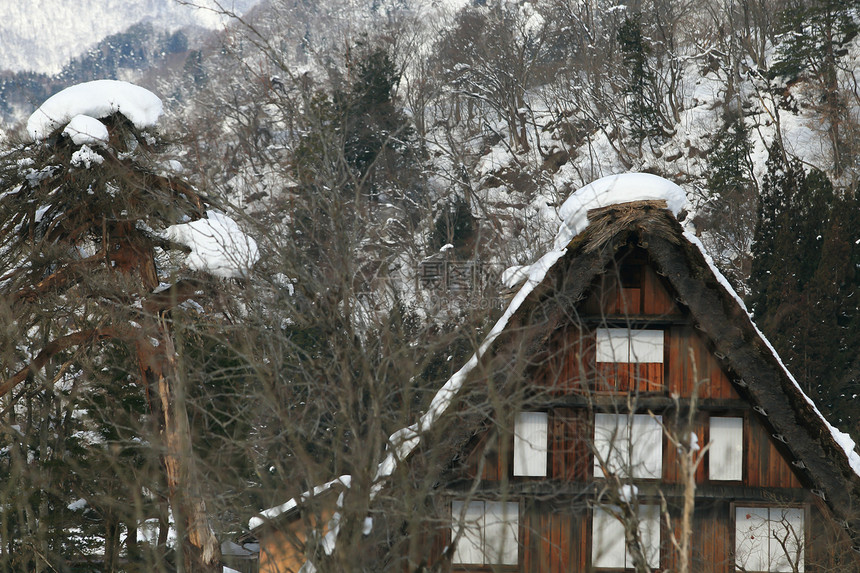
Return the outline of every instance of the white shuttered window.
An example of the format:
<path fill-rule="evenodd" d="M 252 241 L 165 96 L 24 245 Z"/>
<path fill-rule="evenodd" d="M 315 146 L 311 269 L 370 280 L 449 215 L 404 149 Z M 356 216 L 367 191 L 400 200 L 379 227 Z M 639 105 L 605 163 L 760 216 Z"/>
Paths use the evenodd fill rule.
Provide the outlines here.
<path fill-rule="evenodd" d="M 594 446 L 595 450 L 594 467 L 594 477 L 605 477 L 600 462 L 602 458 L 609 473 L 619 476 L 626 476 L 643 479 L 659 479 L 662 475 L 662 437 L 661 416 L 652 416 L 645 414 L 626 415 L 597 413 L 594 420 Z"/>
<path fill-rule="evenodd" d="M 662 330 L 632 330 L 624 328 L 599 328 L 596 332 L 596 362 L 601 363 L 663 363 L 664 345 L 664 334 Z"/>
<path fill-rule="evenodd" d="M 455 548 L 453 559 L 454 563 L 469 564 L 484 564 L 483 545 L 483 534 L 485 505 L 483 501 L 471 502 L 452 501 L 452 515 L 455 522 L 462 517 L 463 521 L 459 539 Z M 454 535 L 457 531 L 455 526 Z"/>
<path fill-rule="evenodd" d="M 546 476 L 547 470 L 548 428 L 548 414 L 544 412 L 521 412 L 516 416 L 514 434 L 514 459 L 513 476 Z"/>
<path fill-rule="evenodd" d="M 709 480 L 729 480 L 738 481 L 742 480 L 744 455 L 743 448 L 743 418 L 737 417 L 711 417 L 709 428 L 710 439 L 709 460 Z"/>
<path fill-rule="evenodd" d="M 632 477 L 648 479 L 659 479 L 662 475 L 662 429 L 660 416 L 641 415 L 637 414 L 632 417 L 630 458 Z"/>
<path fill-rule="evenodd" d="M 634 563 L 632 557 L 626 547 L 624 526 L 613 514 L 612 508 L 608 511 L 602 508 L 595 508 L 593 515 L 592 528 L 592 565 L 596 568 L 621 569 L 634 567 Z M 648 564 L 652 569 L 660 566 L 660 519 L 659 506 L 642 504 L 638 512 L 640 542 Z M 615 508 L 614 513 L 621 511 Z"/>
<path fill-rule="evenodd" d="M 738 569 L 750 572 L 781 572 L 804 571 L 804 514 L 802 508 L 788 508 L 736 507 L 736 565 Z"/>
<path fill-rule="evenodd" d="M 625 533 L 623 524 L 610 513 L 602 508 L 595 508 L 593 513 L 592 530 L 592 565 L 597 568 L 624 568 L 626 564 L 626 554 Z"/>
<path fill-rule="evenodd" d="M 452 501 L 452 517 L 455 523 L 453 535 L 456 535 L 459 520 L 463 515 L 462 532 L 453 553 L 453 564 L 491 564 L 514 565 L 518 564 L 518 504 L 513 502 L 475 501 L 471 502 Z"/>

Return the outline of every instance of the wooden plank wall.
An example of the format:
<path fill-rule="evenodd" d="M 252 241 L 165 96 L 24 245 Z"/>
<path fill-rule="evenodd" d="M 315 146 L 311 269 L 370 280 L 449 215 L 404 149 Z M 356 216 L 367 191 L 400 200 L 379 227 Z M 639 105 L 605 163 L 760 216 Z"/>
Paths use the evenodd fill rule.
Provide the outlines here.
<path fill-rule="evenodd" d="M 744 448 L 745 454 L 745 468 L 746 472 L 745 483 L 750 486 L 769 487 L 801 488 L 802 486 L 794 473 L 790 464 L 777 448 L 776 441 L 755 414 L 750 414 L 747 418 L 748 431 L 746 433 Z"/>
<path fill-rule="evenodd" d="M 467 459 L 465 477 L 472 480 L 477 474 L 483 456 L 483 465 L 481 479 L 489 481 L 499 481 L 510 474 L 510 466 L 508 458 L 510 447 L 503 448 L 502 438 L 497 430 L 490 428 L 473 441 Z M 506 441 L 512 442 L 512 438 L 508 436 Z"/>
<path fill-rule="evenodd" d="M 587 411 L 570 408 L 555 408 L 550 411 L 549 422 L 549 442 L 548 478 L 580 482 L 589 480 L 592 468 L 590 449 L 592 430 Z M 753 487 L 803 488 L 790 463 L 778 448 L 776 440 L 756 415 L 750 412 L 747 416 L 744 448 L 745 470 L 744 484 Z M 497 432 L 490 430 L 474 443 L 468 458 L 467 477 L 472 478 L 476 474 L 481 455 L 485 457 L 482 480 L 497 481 L 510 476 L 510 447 L 504 447 Z M 668 446 L 664 450 L 663 466 L 664 470 L 663 480 L 667 483 L 681 483 L 676 449 Z M 696 430 L 701 445 L 708 442 L 707 424 L 707 414 L 701 413 Z M 696 483 L 707 483 L 706 464 L 702 463 L 697 470 Z M 532 480 L 543 478 L 527 477 L 521 479 Z"/>
<path fill-rule="evenodd" d="M 581 314 L 589 316 L 623 316 L 646 315 L 658 317 L 678 316 L 683 312 L 675 300 L 675 296 L 669 289 L 664 280 L 660 278 L 649 264 L 643 262 L 634 269 L 629 267 L 619 272 L 615 272 L 611 269 L 595 278 L 589 289 L 589 293 L 580 308 Z"/>
<path fill-rule="evenodd" d="M 587 384 L 595 365 L 595 336 L 593 332 L 584 332 L 572 325 L 554 334 L 549 344 L 551 350 L 545 361 L 545 366 L 537 372 L 533 380 L 535 385 L 546 389 L 556 395 L 561 395 L 573 393 L 581 393 L 587 389 Z"/>
<path fill-rule="evenodd" d="M 566 573 L 572 571 L 585 571 L 587 555 L 587 513 L 584 504 L 578 507 L 575 503 L 561 509 L 548 502 L 537 502 L 527 508 L 523 525 L 521 529 L 523 546 L 523 560 L 521 570 L 525 572 L 546 573 Z"/>
<path fill-rule="evenodd" d="M 691 397 L 695 381 L 699 380 L 699 399 L 741 399 L 726 375 L 717 359 L 708 348 L 702 335 L 692 326 L 674 325 L 669 328 L 667 346 L 666 383 L 670 394 L 677 394 L 683 397 Z"/>
<path fill-rule="evenodd" d="M 595 337 L 593 331 L 583 331 L 572 325 L 555 333 L 546 365 L 535 377 L 534 383 L 555 395 L 601 390 L 611 393 L 624 394 L 632 390 L 690 397 L 696 380 L 700 380 L 699 397 L 704 400 L 741 400 L 740 396 L 708 346 L 705 337 L 691 325 L 668 321 L 665 327 L 664 364 L 595 364 Z M 559 572 L 588 570 L 590 514 L 584 506 L 527 498 L 521 519 L 522 571 Z M 579 309 L 580 315 L 601 316 L 680 316 L 682 311 L 663 281 L 649 265 L 643 265 L 633 272 L 615 273 L 608 272 L 596 279 L 590 295 Z M 550 409 L 548 479 L 577 482 L 589 481 L 592 469 L 590 449 L 592 430 L 588 411 L 581 409 L 557 407 Z M 732 558 L 734 540 L 731 501 L 699 498 L 694 517 L 694 571 L 706 573 L 728 573 L 734 570 Z M 745 410 L 745 485 L 752 487 L 802 488 L 789 462 L 782 455 L 768 429 L 752 411 Z M 510 476 L 510 445 L 503 444 L 497 432 L 490 431 L 473 446 L 469 478 L 477 472 L 477 455 L 486 455 L 482 479 L 496 481 Z M 675 448 L 668 446 L 664 448 L 664 483 L 680 484 Z M 677 556 L 665 534 L 662 568 L 671 570 L 677 566 Z M 701 445 L 708 441 L 708 412 L 699 412 L 696 430 Z M 825 552 L 832 535 L 821 533 L 816 544 L 816 553 Z M 706 463 L 697 469 L 696 482 L 702 484 L 708 483 Z M 827 523 L 815 509 L 813 518 Z M 628 282 L 634 277 L 633 284 L 622 284 L 622 273 Z M 521 478 L 528 481 L 542 478 Z"/>
<path fill-rule="evenodd" d="M 668 445 L 664 447 L 663 468 L 663 482 L 671 484 L 678 484 L 682 482 L 682 476 L 680 475 L 679 456 L 676 448 Z M 700 413 L 696 421 L 695 433 L 697 434 L 700 446 L 707 443 L 707 417 Z M 703 463 L 698 466 L 696 473 L 696 483 L 704 483 L 707 478 L 706 465 Z M 664 423 L 671 424 L 671 421 L 664 419 Z"/>
<path fill-rule="evenodd" d="M 733 540 L 733 534 L 730 530 L 730 525 L 733 521 L 729 517 L 731 506 L 728 501 L 701 501 L 697 503 L 693 519 L 693 565 L 692 570 L 704 573 L 728 573 L 734 570 L 734 565 L 730 556 L 734 553 Z M 673 559 L 676 555 L 671 551 L 670 555 Z"/>
<path fill-rule="evenodd" d="M 556 408 L 550 417 L 550 465 L 549 474 L 551 478 L 569 481 L 587 481 L 591 466 L 591 455 L 589 446 L 592 429 L 586 411 L 566 408 Z"/>

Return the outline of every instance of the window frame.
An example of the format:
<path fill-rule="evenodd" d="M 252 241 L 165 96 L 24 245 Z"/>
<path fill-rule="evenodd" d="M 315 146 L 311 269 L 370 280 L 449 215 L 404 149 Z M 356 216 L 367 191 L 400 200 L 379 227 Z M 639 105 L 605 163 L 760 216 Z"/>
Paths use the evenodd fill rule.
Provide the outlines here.
<path fill-rule="evenodd" d="M 589 566 L 591 570 L 604 571 L 631 571 L 635 569 L 630 558 L 626 540 L 624 526 L 606 507 L 611 508 L 616 506 L 596 506 L 591 509 L 590 530 L 591 534 Z M 662 563 L 662 534 L 663 526 L 659 503 L 655 502 L 643 502 L 638 505 L 640 539 L 652 570 L 660 568 Z M 605 519 L 612 529 L 609 533 L 613 549 L 617 551 L 620 546 L 624 549 L 623 565 L 618 565 L 617 554 L 614 562 L 604 563 L 596 563 L 596 559 L 606 559 L 605 555 L 595 555 L 598 541 L 597 530 L 597 520 Z M 648 519 L 652 526 L 646 530 L 642 526 L 644 522 L 641 518 L 644 507 L 651 514 Z M 643 531 L 653 531 L 655 524 L 657 529 L 656 544 L 653 535 L 643 535 Z M 645 541 L 649 542 L 646 548 Z"/>
<path fill-rule="evenodd" d="M 481 569 L 489 566 L 495 569 L 515 569 L 520 561 L 521 518 L 521 509 L 518 501 L 452 499 L 450 503 L 451 519 L 450 540 L 453 545 L 458 530 L 462 525 L 462 531 L 456 545 L 451 549 L 451 564 L 458 569 Z M 501 559 L 494 561 L 491 551 L 497 548 L 487 547 L 487 537 L 488 527 L 500 528 L 503 535 L 506 528 L 511 528 L 512 539 L 501 539 Z M 508 513 L 500 512 L 506 519 L 488 526 L 486 522 L 489 503 L 501 509 L 507 506 Z M 480 563 L 474 560 L 466 561 L 458 561 L 460 546 L 464 541 L 470 543 L 469 551 L 477 551 L 481 557 Z M 469 508 L 481 505 L 483 509 L 480 514 L 481 524 L 477 520 L 469 521 Z M 466 506 L 464 522 L 460 522 L 458 504 Z M 474 538 L 480 536 L 480 548 L 475 544 Z M 499 557 L 498 552 L 494 557 Z"/>
<path fill-rule="evenodd" d="M 708 414 L 707 429 L 707 443 L 709 447 L 707 454 L 707 478 L 709 482 L 722 483 L 742 483 L 746 480 L 747 470 L 746 456 L 747 452 L 747 439 L 749 430 L 747 417 L 742 412 L 723 412 L 713 413 Z M 713 473 L 715 448 L 713 444 L 714 440 L 712 429 L 712 421 L 715 419 L 739 419 L 741 424 L 740 433 L 740 475 L 737 479 L 729 478 L 714 477 Z"/>
<path fill-rule="evenodd" d="M 732 549 L 733 564 L 737 569 L 739 556 L 738 517 L 739 512 L 748 510 L 757 511 L 764 510 L 768 512 L 767 524 L 782 522 L 770 518 L 770 511 L 798 511 L 801 518 L 802 536 L 802 543 L 799 566 L 798 570 L 802 573 L 805 571 L 809 536 L 809 526 L 810 520 L 808 504 L 800 503 L 789 503 L 777 505 L 771 503 L 739 502 L 732 502 L 730 506 L 732 526 L 731 530 L 733 538 Z M 784 553 L 777 557 L 786 561 L 782 569 L 775 569 L 770 552 L 774 542 L 771 532 L 770 526 L 768 526 L 768 551 L 766 569 L 741 569 L 750 573 L 782 573 L 795 571 Z"/>
<path fill-rule="evenodd" d="M 607 479 L 600 465 L 598 455 L 603 458 L 609 469 L 616 476 L 629 479 L 658 481 L 663 478 L 665 456 L 662 423 L 662 415 L 630 413 L 596 412 L 592 420 L 592 443 L 594 447 L 592 469 L 592 476 L 596 479 Z M 632 432 L 638 423 L 648 422 L 648 434 L 646 434 L 647 443 L 634 443 Z M 612 417 L 616 422 L 614 432 L 609 424 L 605 427 L 612 440 L 605 440 L 603 436 L 598 435 L 599 427 L 604 428 L 597 421 Z M 615 443 L 620 433 L 623 433 L 623 447 L 618 447 Z M 619 457 L 623 457 L 618 470 L 613 470 L 612 465 Z M 659 459 L 654 459 L 654 452 L 659 452 Z M 646 468 L 646 472 L 641 472 L 642 468 Z M 603 452 L 604 444 L 608 444 Z M 648 453 L 653 454 L 649 459 Z"/>
<path fill-rule="evenodd" d="M 516 477 L 548 477 L 550 415 L 549 412 L 543 411 L 519 411 L 514 420 L 512 475 Z M 540 427 L 535 430 L 534 425 L 537 420 L 541 420 Z M 527 440 L 523 435 L 534 431 L 537 436 L 529 435 Z M 527 417 L 532 419 L 527 421 L 522 419 Z"/>
<path fill-rule="evenodd" d="M 666 333 L 665 329 L 598 327 L 595 331 L 595 364 L 665 364 Z M 659 356 L 659 360 L 653 360 L 647 359 Z M 659 344 L 654 342 L 659 339 Z"/>

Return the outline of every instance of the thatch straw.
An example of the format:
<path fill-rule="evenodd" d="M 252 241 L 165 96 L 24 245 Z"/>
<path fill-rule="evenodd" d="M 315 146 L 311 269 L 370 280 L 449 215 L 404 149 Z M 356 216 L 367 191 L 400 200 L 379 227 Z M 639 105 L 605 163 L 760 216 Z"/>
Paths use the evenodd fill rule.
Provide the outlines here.
<path fill-rule="evenodd" d="M 674 219 L 667 210 L 667 204 L 665 200 L 647 200 L 613 205 L 589 210 L 587 216 L 589 223 L 586 233 L 584 248 L 585 252 L 591 252 L 609 243 L 613 237 L 621 233 L 628 233 L 633 230 L 661 237 L 678 245 L 679 239 L 673 227 Z"/>

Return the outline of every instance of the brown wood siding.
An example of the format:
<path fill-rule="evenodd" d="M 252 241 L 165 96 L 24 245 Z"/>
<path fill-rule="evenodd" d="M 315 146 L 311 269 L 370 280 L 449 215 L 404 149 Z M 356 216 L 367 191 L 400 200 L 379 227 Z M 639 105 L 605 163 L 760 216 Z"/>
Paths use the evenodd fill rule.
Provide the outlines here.
<path fill-rule="evenodd" d="M 580 392 L 587 387 L 586 382 L 593 375 L 595 360 L 595 336 L 593 332 L 584 332 L 574 327 L 570 327 L 556 334 L 551 344 L 552 349 L 546 362 L 546 366 L 537 373 L 534 379 L 534 383 L 550 390 L 553 394 L 560 395 Z"/>
<path fill-rule="evenodd" d="M 786 460 L 777 448 L 775 439 L 756 415 L 750 414 L 747 418 L 744 444 L 746 467 L 745 483 L 750 486 L 765 487 L 802 488 L 788 460 Z"/>
<path fill-rule="evenodd" d="M 650 265 L 643 265 L 641 273 L 642 279 L 642 313 L 646 315 L 666 316 L 683 314 L 681 310 L 675 301 L 675 295 L 669 291 L 663 280 L 656 273 Z"/>
<path fill-rule="evenodd" d="M 594 331 L 587 332 L 571 327 L 555 336 L 543 367 L 536 372 L 533 379 L 535 385 L 548 389 L 552 394 L 559 395 L 592 391 L 607 393 L 626 393 L 630 392 L 651 393 L 666 393 L 666 372 L 671 370 L 667 362 L 672 359 L 668 347 L 671 340 L 668 334 L 664 340 L 664 363 L 597 363 L 595 354 L 596 340 Z M 675 355 L 682 354 L 678 348 Z"/>
<path fill-rule="evenodd" d="M 623 281 L 618 273 L 611 269 L 597 277 L 589 289 L 589 294 L 581 306 L 582 313 L 589 316 L 650 316 L 663 317 L 683 314 L 675 300 L 675 296 L 650 265 L 642 264 L 635 268 L 627 269 L 623 274 L 635 277 L 634 281 Z"/>
<path fill-rule="evenodd" d="M 731 556 L 733 552 L 733 538 L 730 534 L 730 503 L 726 501 L 698 500 L 694 513 L 692 527 L 693 532 L 692 539 L 691 571 L 698 573 L 734 573 L 734 568 Z M 661 565 L 665 571 L 676 571 L 679 563 L 679 555 L 671 540 L 670 533 L 664 526 L 662 535 L 661 554 Z M 673 532 L 680 537 L 680 515 L 671 518 Z"/>
<path fill-rule="evenodd" d="M 535 384 L 549 389 L 555 395 L 581 393 L 590 390 L 598 392 L 617 393 L 639 392 L 646 393 L 665 393 L 664 373 L 667 356 L 664 350 L 664 363 L 596 363 L 595 348 L 595 332 L 583 332 L 575 328 L 570 328 L 555 337 L 554 347 L 546 361 L 546 365 L 536 373 L 534 380 Z"/>
<path fill-rule="evenodd" d="M 584 481 L 588 479 L 591 465 L 591 459 L 589 446 L 592 429 L 586 411 L 566 408 L 558 408 L 553 411 L 550 417 L 549 440 L 550 445 L 549 458 L 551 478 L 569 481 Z"/>
<path fill-rule="evenodd" d="M 503 457 L 501 440 L 498 432 L 492 429 L 487 429 L 478 437 L 471 441 L 467 451 L 465 477 L 469 479 L 474 479 L 478 472 L 483 457 L 483 465 L 481 479 L 489 481 L 499 481 L 507 472 L 507 464 Z"/>
<path fill-rule="evenodd" d="M 710 351 L 700 333 L 693 326 L 679 325 L 668 327 L 666 376 L 669 392 L 684 397 L 691 397 L 695 380 L 700 380 L 699 399 L 741 399 L 716 358 Z"/>
<path fill-rule="evenodd" d="M 734 552 L 732 525 L 733 521 L 730 517 L 730 503 L 725 501 L 704 501 L 700 500 L 694 512 L 693 523 L 693 541 L 692 570 L 704 573 L 728 573 L 734 571 L 734 566 L 731 556 Z"/>
<path fill-rule="evenodd" d="M 522 571 L 532 573 L 566 573 L 572 571 L 584 571 L 586 566 L 586 545 L 588 538 L 585 523 L 586 515 L 584 507 L 578 509 L 572 505 L 563 508 L 555 507 L 549 502 L 536 502 L 527 509 L 521 530 L 522 538 Z"/>
<path fill-rule="evenodd" d="M 594 369 L 595 374 L 592 378 L 592 388 L 597 392 L 604 392 L 624 394 L 631 392 L 646 393 L 654 393 L 663 392 L 665 388 L 664 381 L 664 364 L 660 363 L 597 363 Z"/>
<path fill-rule="evenodd" d="M 663 481 L 670 484 L 679 484 L 683 481 L 680 472 L 680 459 L 676 448 L 668 444 L 664 447 L 663 470 Z M 707 444 L 707 421 L 706 416 L 701 415 L 697 417 L 695 429 L 700 445 Z M 696 483 L 703 483 L 707 478 L 706 467 L 704 463 L 700 463 L 696 471 Z M 664 423 L 671 424 L 671 420 L 664 419 Z"/>

